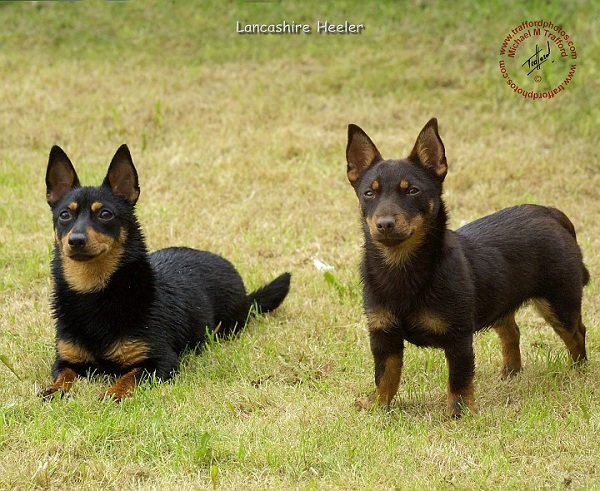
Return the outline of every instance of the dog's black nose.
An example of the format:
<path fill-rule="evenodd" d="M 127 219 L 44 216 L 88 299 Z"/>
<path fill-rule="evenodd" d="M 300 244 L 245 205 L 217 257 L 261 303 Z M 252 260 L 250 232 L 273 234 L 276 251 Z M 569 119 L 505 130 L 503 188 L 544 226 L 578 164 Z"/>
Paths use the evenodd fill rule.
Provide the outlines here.
<path fill-rule="evenodd" d="M 393 230 L 395 226 L 395 218 L 392 216 L 385 216 L 377 219 L 376 224 L 378 231 L 382 233 L 387 233 Z"/>
<path fill-rule="evenodd" d="M 86 237 L 84 233 L 71 233 L 70 237 L 69 235 L 68 243 L 71 248 L 81 248 L 85 246 L 86 244 Z"/>

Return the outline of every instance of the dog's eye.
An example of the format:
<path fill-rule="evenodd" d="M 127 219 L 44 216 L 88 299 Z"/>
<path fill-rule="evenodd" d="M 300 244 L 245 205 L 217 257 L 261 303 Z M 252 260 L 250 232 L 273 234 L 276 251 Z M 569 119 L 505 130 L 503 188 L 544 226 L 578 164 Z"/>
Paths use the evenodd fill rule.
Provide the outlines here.
<path fill-rule="evenodd" d="M 113 218 L 114 216 L 114 214 L 110 211 L 106 209 L 103 209 L 99 212 L 98 217 L 102 220 L 109 220 Z"/>
<path fill-rule="evenodd" d="M 407 193 L 409 195 L 415 195 L 420 193 L 420 189 L 416 187 L 412 186 L 413 187 L 408 188 Z"/>
<path fill-rule="evenodd" d="M 369 189 L 368 190 L 364 192 L 364 197 L 369 198 L 373 197 L 375 193 L 374 192 L 373 190 Z"/>
<path fill-rule="evenodd" d="M 64 210 L 59 213 L 59 220 L 64 221 L 69 221 L 72 217 L 72 215 L 70 211 L 68 210 Z"/>

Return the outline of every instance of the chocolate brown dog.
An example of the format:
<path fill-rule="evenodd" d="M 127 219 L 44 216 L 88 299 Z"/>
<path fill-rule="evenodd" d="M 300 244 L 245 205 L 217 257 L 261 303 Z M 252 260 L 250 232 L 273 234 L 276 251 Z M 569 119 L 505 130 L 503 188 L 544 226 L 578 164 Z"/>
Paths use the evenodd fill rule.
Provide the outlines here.
<path fill-rule="evenodd" d="M 447 172 L 445 149 L 438 132 L 437 119 L 431 119 L 419 135 L 412 151 L 406 159 L 385 160 L 364 130 L 355 125 L 348 125 L 347 176 L 359 199 L 365 241 L 361 272 L 364 288 L 364 307 L 367 318 L 374 361 L 376 390 L 369 396 L 356 401 L 359 407 L 368 407 L 376 402 L 387 407 L 398 390 L 402 367 L 405 340 L 418 346 L 442 348 L 445 353 L 449 371 L 447 410 L 451 416 L 459 417 L 465 405 L 474 411 L 473 381 L 475 364 L 472 342 L 474 332 L 491 326 L 498 332 L 502 348 L 502 376 L 509 376 L 521 371 L 519 329 L 515 322 L 515 312 L 530 299 L 539 312 L 563 340 L 574 363 L 586 361 L 585 328 L 581 318 L 582 288 L 589 280 L 572 223 L 562 212 L 554 208 L 532 205 L 524 205 L 507 208 L 452 231 L 447 228 L 447 215 L 442 196 L 442 184 Z"/>

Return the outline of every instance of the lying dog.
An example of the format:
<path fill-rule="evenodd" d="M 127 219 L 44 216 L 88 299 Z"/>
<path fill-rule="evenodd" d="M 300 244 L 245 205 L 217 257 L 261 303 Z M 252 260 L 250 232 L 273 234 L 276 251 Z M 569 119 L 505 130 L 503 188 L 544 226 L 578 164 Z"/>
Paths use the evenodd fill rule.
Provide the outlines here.
<path fill-rule="evenodd" d="M 255 304 L 258 312 L 268 312 L 278 307 L 289 292 L 290 276 L 287 272 L 253 293 L 247 294 L 241 277 L 229 261 L 213 253 L 186 248 L 167 248 L 149 254 L 134 211 L 139 194 L 138 177 L 128 149 L 124 144 L 116 152 L 103 183 L 97 187 L 82 187 L 68 156 L 57 145 L 51 149 L 46 177 L 47 200 L 52 209 L 55 234 L 54 258 L 52 265 L 54 280 L 53 311 L 56 322 L 56 358 L 52 370 L 54 383 L 42 390 L 40 395 L 47 398 L 56 392 L 67 393 L 77 377 L 91 372 L 112 374 L 120 377 L 105 394 L 117 400 L 131 396 L 137 381 L 144 375 L 153 374 L 160 379 L 169 379 L 177 370 L 182 352 L 205 342 L 208 333 L 227 337 L 244 326 Z"/>

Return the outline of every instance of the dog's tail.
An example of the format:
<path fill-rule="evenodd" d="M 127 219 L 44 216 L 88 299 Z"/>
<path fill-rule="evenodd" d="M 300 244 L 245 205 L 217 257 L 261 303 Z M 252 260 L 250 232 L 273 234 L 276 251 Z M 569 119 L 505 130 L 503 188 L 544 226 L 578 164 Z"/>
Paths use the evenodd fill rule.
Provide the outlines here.
<path fill-rule="evenodd" d="M 257 306 L 258 313 L 266 313 L 275 309 L 283 302 L 289 291 L 291 278 L 291 274 L 286 272 L 271 282 L 249 294 L 248 297 L 251 305 L 254 304 Z"/>
<path fill-rule="evenodd" d="M 553 218 L 559 222 L 559 224 L 565 228 L 576 241 L 577 239 L 574 225 L 566 215 L 561 211 L 555 208 L 549 206 L 549 210 L 551 211 Z M 590 274 L 585 266 L 582 260 L 582 271 L 583 275 L 582 279 L 583 283 L 583 286 L 585 286 L 589 283 L 590 279 Z"/>

